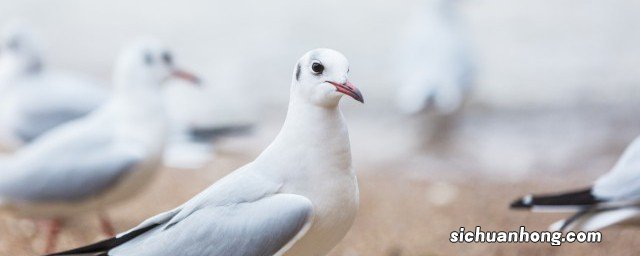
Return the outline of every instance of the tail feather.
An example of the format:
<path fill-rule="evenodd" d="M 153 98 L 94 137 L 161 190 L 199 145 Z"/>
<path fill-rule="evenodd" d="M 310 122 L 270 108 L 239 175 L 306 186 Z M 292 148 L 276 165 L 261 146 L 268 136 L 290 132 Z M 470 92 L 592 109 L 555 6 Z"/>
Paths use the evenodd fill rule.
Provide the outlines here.
<path fill-rule="evenodd" d="M 537 196 L 529 195 L 515 201 L 510 206 L 510 208 L 515 209 L 544 210 L 554 210 L 571 209 L 574 211 L 584 209 L 602 202 L 604 201 L 593 196 L 591 188 L 581 190 L 557 194 Z"/>

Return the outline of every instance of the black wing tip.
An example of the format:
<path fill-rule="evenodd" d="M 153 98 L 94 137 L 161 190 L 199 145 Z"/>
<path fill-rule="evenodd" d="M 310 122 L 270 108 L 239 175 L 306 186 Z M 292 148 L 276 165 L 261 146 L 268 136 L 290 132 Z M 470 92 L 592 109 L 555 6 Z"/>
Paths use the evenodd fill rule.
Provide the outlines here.
<path fill-rule="evenodd" d="M 532 206 L 532 202 L 533 196 L 529 195 L 528 195 L 524 197 L 516 200 L 511 203 L 510 206 L 511 209 L 517 209 L 522 210 L 531 209 L 533 205 Z"/>
<path fill-rule="evenodd" d="M 595 204 L 602 202 L 603 201 L 593 196 L 591 188 L 574 191 L 557 194 L 536 196 L 528 195 L 511 203 L 510 208 L 513 209 L 530 209 L 535 206 L 587 206 Z"/>
<path fill-rule="evenodd" d="M 104 251 L 106 252 L 85 253 L 75 254 L 68 254 L 63 252 L 52 254 L 44 255 L 47 256 L 67 256 L 80 255 L 97 256 L 109 256 L 108 252 Z"/>
<path fill-rule="evenodd" d="M 114 237 L 98 242 L 85 246 L 61 252 L 45 255 L 46 256 L 76 255 L 85 255 L 89 254 L 98 255 L 108 255 L 108 251 L 123 244 L 152 229 L 160 225 L 158 224 L 154 224 L 146 227 L 135 230 L 118 237 Z"/>
<path fill-rule="evenodd" d="M 86 246 L 73 249 L 65 251 L 44 255 L 47 256 L 52 256 L 73 255 L 85 255 L 89 254 L 94 255 L 108 255 L 107 251 L 116 246 L 110 246 L 116 243 L 117 239 L 116 237 L 112 237 L 102 241 L 91 244 Z"/>

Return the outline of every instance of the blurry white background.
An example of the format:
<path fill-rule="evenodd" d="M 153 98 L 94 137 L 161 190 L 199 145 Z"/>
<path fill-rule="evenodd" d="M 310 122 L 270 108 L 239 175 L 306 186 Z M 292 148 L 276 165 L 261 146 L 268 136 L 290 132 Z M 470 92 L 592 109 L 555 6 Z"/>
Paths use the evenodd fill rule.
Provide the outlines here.
<path fill-rule="evenodd" d="M 387 106 L 393 97 L 395 85 L 390 72 L 393 65 L 390 61 L 400 28 L 417 5 L 417 1 L 282 1 L 152 1 L 148 0 L 138 1 L 40 1 L 0 1 L 0 24 L 10 19 L 19 18 L 27 20 L 40 32 L 47 43 L 47 58 L 53 66 L 85 71 L 108 80 L 114 57 L 124 43 L 143 35 L 158 36 L 176 49 L 178 61 L 201 73 L 213 86 L 251 94 L 258 102 L 281 107 L 285 105 L 292 66 L 302 53 L 315 47 L 331 47 L 344 52 L 351 61 L 353 82 L 362 88 L 367 100 L 368 109 Z M 473 38 L 479 78 L 474 99 L 490 106 L 509 107 L 564 106 L 587 103 L 624 104 L 638 104 L 640 73 L 636 70 L 640 65 L 640 17 L 637 13 L 640 2 L 624 0 L 601 1 L 562 0 L 558 1 L 467 0 L 457 4 Z"/>

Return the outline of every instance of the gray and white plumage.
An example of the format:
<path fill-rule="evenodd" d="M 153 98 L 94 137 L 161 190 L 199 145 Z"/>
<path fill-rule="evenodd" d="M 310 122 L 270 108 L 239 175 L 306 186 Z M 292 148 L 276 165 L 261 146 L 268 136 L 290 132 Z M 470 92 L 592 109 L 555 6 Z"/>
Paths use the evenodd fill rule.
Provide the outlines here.
<path fill-rule="evenodd" d="M 70 217 L 88 211 L 96 211 L 132 196 L 149 182 L 155 170 L 159 167 L 167 133 L 168 122 L 161 97 L 161 85 L 172 73 L 175 68 L 172 63 L 167 63 L 162 59 L 169 53 L 163 45 L 155 40 L 140 40 L 127 48 L 118 59 L 114 76 L 114 94 L 109 101 L 88 116 L 64 124 L 47 133 L 33 143 L 22 148 L 12 155 L 0 162 L 0 208 L 22 216 L 36 218 L 61 218 Z M 149 58 L 155 59 L 154 63 L 148 63 Z"/>
<path fill-rule="evenodd" d="M 543 196 L 527 196 L 514 202 L 511 208 L 528 209 L 535 211 L 568 212 L 576 212 L 573 216 L 565 220 L 559 221 L 550 226 L 552 230 L 564 230 L 568 229 L 579 230 L 598 230 L 613 225 L 625 223 L 640 224 L 640 137 L 637 137 L 628 147 L 613 168 L 594 182 L 593 186 L 582 190 Z"/>
<path fill-rule="evenodd" d="M 86 115 L 104 103 L 108 99 L 109 93 L 106 87 L 88 77 L 78 74 L 51 70 L 46 64 L 39 41 L 26 25 L 15 21 L 4 28 L 0 42 L 0 143 L 12 149 L 31 142 L 56 126 Z"/>
<path fill-rule="evenodd" d="M 108 112 L 103 112 L 80 121 L 71 123 L 67 126 L 54 131 L 39 142 L 16 153 L 9 163 L 4 163 L 2 170 L 3 176 L 0 180 L 0 195 L 10 201 L 44 202 L 81 200 L 100 193 L 114 183 L 126 172 L 134 169 L 134 165 L 143 160 L 146 153 L 142 152 L 132 152 L 132 148 L 124 142 L 116 142 L 113 121 L 109 116 Z"/>
<path fill-rule="evenodd" d="M 431 110 L 444 115 L 452 113 L 459 109 L 469 93 L 474 77 L 474 67 L 471 54 L 470 43 L 464 27 L 456 9 L 457 1 L 447 0 L 423 0 L 417 7 L 403 32 L 396 61 L 399 86 L 397 101 L 399 109 L 404 113 L 411 114 Z"/>
<path fill-rule="evenodd" d="M 152 217 L 136 227 L 114 238 L 57 255 L 74 255 L 86 253 L 100 253 L 110 255 L 242 255 L 325 255 L 341 240 L 353 223 L 358 205 L 358 187 L 352 165 L 348 133 L 338 106 L 341 95 L 346 94 L 359 101 L 363 101 L 361 93 L 347 80 L 349 67 L 346 58 L 335 50 L 319 49 L 305 54 L 296 65 L 290 92 L 290 101 L 286 119 L 282 129 L 273 142 L 252 162 L 231 173 L 176 209 Z"/>
<path fill-rule="evenodd" d="M 109 251 L 109 255 L 274 255 L 292 241 L 299 234 L 309 228 L 313 210 L 313 206 L 309 199 L 299 195 L 278 193 L 278 186 L 268 180 L 255 179 L 255 176 L 236 175 L 234 179 L 223 180 L 176 209 L 149 219 L 132 230 L 119 235 L 121 237 L 127 233 L 153 225 L 158 226 L 116 248 Z M 236 186 L 245 182 L 247 187 Z M 267 182 L 271 186 L 264 186 L 261 182 Z M 255 186 L 259 189 L 250 189 Z"/>

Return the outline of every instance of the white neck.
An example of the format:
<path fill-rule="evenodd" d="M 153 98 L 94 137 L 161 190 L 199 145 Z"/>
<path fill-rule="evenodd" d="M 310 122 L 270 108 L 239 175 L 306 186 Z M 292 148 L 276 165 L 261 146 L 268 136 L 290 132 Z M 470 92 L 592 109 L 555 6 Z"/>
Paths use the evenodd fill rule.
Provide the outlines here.
<path fill-rule="evenodd" d="M 167 135 L 168 121 L 162 100 L 160 89 L 155 90 L 150 88 L 127 86 L 116 86 L 116 90 L 113 95 L 111 104 L 116 113 L 115 130 L 118 139 L 127 142 L 132 141 L 140 143 L 153 150 L 158 150 L 162 149 Z"/>
<path fill-rule="evenodd" d="M 279 134 L 272 143 L 255 161 L 259 164 L 264 160 L 272 165 L 276 165 L 272 171 L 283 174 L 282 172 L 295 172 L 299 175 L 317 175 L 338 173 L 352 175 L 351 156 L 348 132 L 341 112 L 337 106 L 328 107 L 318 106 L 307 101 L 292 93 L 285 122 Z"/>

